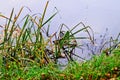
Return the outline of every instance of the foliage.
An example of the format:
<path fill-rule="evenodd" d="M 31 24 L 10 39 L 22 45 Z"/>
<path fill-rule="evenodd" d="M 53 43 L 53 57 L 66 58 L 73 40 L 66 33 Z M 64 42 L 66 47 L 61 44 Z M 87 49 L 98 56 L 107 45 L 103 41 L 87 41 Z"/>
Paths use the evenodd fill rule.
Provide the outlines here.
<path fill-rule="evenodd" d="M 111 55 L 108 56 L 104 53 L 98 56 L 93 56 L 95 57 L 91 60 L 84 62 L 80 63 L 76 62 L 69 62 L 69 63 L 64 70 L 60 70 L 59 66 L 51 63 L 47 66 L 45 66 L 41 68 L 35 64 L 32 64 L 32 68 L 31 66 L 21 67 L 21 65 L 19 65 L 13 62 L 8 66 L 5 66 L 8 68 L 3 67 L 1 68 L 0 73 L 1 74 L 0 78 L 3 79 L 14 79 L 12 80 L 20 79 L 25 80 L 23 79 L 37 80 L 41 79 L 42 80 L 47 80 L 45 79 L 54 80 L 64 80 L 62 79 L 69 80 L 81 80 L 79 79 L 86 80 L 100 80 L 115 79 L 115 80 L 120 78 L 120 59 L 119 61 L 120 55 L 120 49 L 117 49 L 113 51 Z"/>
<path fill-rule="evenodd" d="M 46 20 L 44 20 L 45 15 L 47 10 L 47 8 L 49 1 L 47 1 L 45 8 L 42 15 L 40 17 L 36 15 L 32 16 L 28 14 L 22 19 L 23 25 L 18 24 L 17 21 L 24 8 L 24 7 L 21 8 L 17 15 L 14 16 L 14 8 L 12 11 L 9 18 L 1 14 L 0 17 L 4 18 L 7 20 L 3 27 L 2 25 L 3 31 L 1 38 L 2 38 L 0 44 L 0 53 L 1 59 L 0 59 L 4 64 L 5 65 L 9 64 L 11 62 L 15 62 L 22 66 L 26 66 L 30 64 L 29 63 L 37 64 L 39 66 L 43 66 L 48 64 L 52 62 L 55 63 L 57 63 L 59 58 L 67 58 L 68 61 L 74 61 L 73 56 L 76 56 L 80 58 L 79 56 L 74 53 L 76 47 L 79 47 L 79 45 L 77 45 L 77 43 L 76 39 L 88 39 L 92 40 L 91 36 L 88 30 L 91 27 L 87 26 L 86 26 L 81 22 L 75 26 L 71 29 L 69 29 L 65 24 L 61 25 L 60 30 L 56 32 L 51 35 L 49 33 L 49 27 L 51 26 L 48 26 L 47 30 L 43 27 L 46 27 L 47 23 L 57 14 L 57 12 L 55 13 Z M 76 34 L 83 31 L 83 33 L 85 29 L 89 36 L 90 37 L 75 37 Z M 79 28 L 77 31 L 73 32 L 74 29 L 80 25 L 80 23 L 83 27 L 84 28 Z M 67 28 L 67 31 L 63 30 L 63 28 Z"/>
<path fill-rule="evenodd" d="M 14 16 L 14 8 L 12 11 L 9 18 L 4 15 L 0 14 L 1 18 L 6 19 L 6 23 L 2 26 L 0 26 L 2 29 L 3 27 L 3 32 L 0 36 L 0 79 L 4 80 L 11 80 L 9 79 L 17 80 L 15 79 L 22 80 L 26 79 L 35 80 L 40 80 L 38 79 L 45 80 L 49 79 L 52 80 L 64 80 L 62 79 L 69 80 L 80 80 L 78 79 L 92 80 L 116 78 L 119 78 L 120 72 L 120 62 L 119 60 L 120 56 L 120 52 L 119 48 L 120 46 L 119 37 L 120 33 L 115 40 L 111 37 L 109 41 L 105 41 L 103 40 L 101 46 L 103 46 L 99 48 L 100 54 L 102 51 L 102 54 L 98 56 L 95 56 L 95 49 L 94 51 L 92 46 L 95 46 L 95 42 L 94 33 L 90 26 L 86 26 L 81 22 L 76 25 L 71 29 L 67 26 L 64 24 L 61 25 L 58 31 L 53 33 L 54 34 L 49 34 L 49 30 L 50 24 L 47 23 L 52 20 L 58 12 L 56 12 L 52 15 L 46 20 L 44 20 L 48 5 L 49 1 L 47 1 L 42 15 L 41 16 L 33 15 L 32 16 L 28 14 L 22 19 L 23 24 L 21 25 L 17 23 L 17 22 L 24 7 L 21 8 L 17 15 Z M 94 55 L 92 60 L 86 60 L 75 53 L 76 48 L 80 48 L 81 49 L 82 45 L 78 45 L 77 40 L 77 39 L 82 40 L 82 39 L 87 40 L 89 40 L 90 44 L 91 45 L 87 48 L 92 47 L 90 50 L 91 50 L 91 54 L 93 54 Z M 57 64 L 59 59 L 60 59 L 63 58 L 67 59 L 68 63 L 68 64 L 65 69 L 61 70 L 60 71 L 61 65 Z M 84 60 L 82 63 L 79 63 L 74 60 L 74 56 L 75 56 Z M 79 32 L 87 33 L 87 36 L 82 36 L 76 37 L 76 34 L 81 33 Z M 105 46 L 106 44 L 110 44 L 110 46 L 106 48 Z M 78 27 L 82 24 L 82 28 Z M 75 31 L 73 31 L 77 28 L 80 28 Z M 46 30 L 46 25 L 48 25 L 47 29 Z M 102 38 L 104 39 L 105 37 Z"/>

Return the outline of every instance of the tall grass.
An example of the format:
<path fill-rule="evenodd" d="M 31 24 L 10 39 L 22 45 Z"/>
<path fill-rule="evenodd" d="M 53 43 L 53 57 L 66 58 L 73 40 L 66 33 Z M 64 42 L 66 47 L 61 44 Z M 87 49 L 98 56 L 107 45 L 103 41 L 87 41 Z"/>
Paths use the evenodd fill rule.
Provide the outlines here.
<path fill-rule="evenodd" d="M 95 40 L 94 33 L 90 26 L 87 26 L 85 25 L 81 22 L 74 26 L 73 26 L 71 30 L 67 25 L 63 24 L 60 26 L 59 30 L 50 35 L 49 33 L 49 29 L 50 25 L 47 23 L 55 17 L 58 12 L 56 12 L 52 15 L 46 20 L 44 18 L 47 11 L 49 1 L 48 0 L 41 16 L 27 14 L 22 20 L 23 24 L 21 25 L 17 23 L 17 21 L 19 18 L 24 8 L 23 6 L 18 13 L 19 14 L 14 15 L 14 9 L 12 9 L 12 10 L 9 17 L 7 17 L 4 15 L 0 14 L 0 17 L 4 19 L 5 17 L 6 21 L 7 22 L 3 25 L 5 26 L 1 26 L 3 29 L 3 33 L 1 34 L 0 45 L 0 60 L 3 64 L 3 65 L 7 66 L 12 62 L 16 62 L 18 65 L 23 66 L 30 66 L 31 64 L 32 63 L 38 65 L 38 66 L 42 66 L 46 65 L 50 63 L 58 63 L 58 59 L 62 58 L 66 58 L 69 61 L 74 61 L 73 55 L 79 58 L 84 59 L 79 55 L 75 53 L 75 49 L 78 47 L 82 47 L 83 46 L 79 45 L 78 46 L 77 39 L 81 40 L 82 39 L 89 40 L 90 42 L 90 47 L 88 42 L 86 46 L 90 49 L 91 45 L 92 45 L 91 51 L 92 52 L 90 53 L 95 55 L 95 51 L 96 50 L 92 49 L 95 44 L 96 41 Z M 110 43 L 110 47 L 107 49 L 110 51 L 105 50 L 107 54 L 117 47 L 120 42 L 118 41 L 120 33 L 116 39 L 110 38 L 110 41 L 102 41 L 102 47 L 99 48 L 99 52 L 101 52 L 105 49 L 104 46 L 109 43 Z M 82 36 L 76 37 L 75 35 L 79 33 L 82 32 L 87 33 L 87 36 Z M 48 26 L 47 31 L 44 27 Z M 77 28 L 80 28 L 75 31 L 73 31 Z M 82 25 L 82 27 L 78 26 L 81 25 Z M 104 36 L 103 39 L 105 38 Z M 65 29 L 66 27 L 66 31 Z"/>
<path fill-rule="evenodd" d="M 19 14 L 14 15 L 14 8 L 10 14 L 10 17 L 0 14 L 0 18 L 1 17 L 6 19 L 6 24 L 5 22 L 4 26 L 0 26 L 3 28 L 2 38 L 0 44 L 0 50 L 1 60 L 5 66 L 9 65 L 10 62 L 15 62 L 20 65 L 23 66 L 30 65 L 30 63 L 33 63 L 38 65 L 41 66 L 51 63 L 57 63 L 59 58 L 67 58 L 68 61 L 72 61 L 74 60 L 72 56 L 74 56 L 73 55 L 78 57 L 81 58 L 81 57 L 75 54 L 74 51 L 77 46 L 78 46 L 77 43 L 76 39 L 90 39 L 92 42 L 92 38 L 88 30 L 90 27 L 86 26 L 81 22 L 73 27 L 74 28 L 70 29 L 66 26 L 64 24 L 62 25 L 61 26 L 60 30 L 56 32 L 51 35 L 49 33 L 49 27 L 50 27 L 49 25 L 47 30 L 44 29 L 44 28 L 50 20 L 52 20 L 57 13 L 57 11 L 46 20 L 44 20 L 44 19 L 47 9 L 49 1 L 48 0 L 43 11 L 43 13 L 41 16 L 37 16 L 37 15 L 32 16 L 28 14 L 22 19 L 23 23 L 23 25 L 18 24 L 17 21 L 19 18 L 24 8 L 23 6 L 18 13 Z M 75 33 L 76 34 L 83 31 L 86 30 L 89 36 L 90 37 L 75 37 Z M 81 23 L 83 26 L 83 28 L 79 28 L 79 30 L 72 32 L 75 28 L 79 26 Z M 62 29 L 66 27 L 68 29 L 65 31 Z M 47 33 L 44 33 L 45 32 Z"/>
<path fill-rule="evenodd" d="M 42 77 L 47 77 L 49 72 L 50 73 L 50 79 L 56 79 L 56 77 L 59 77 L 59 79 L 65 79 L 63 78 L 70 79 L 81 79 L 82 76 L 85 79 L 89 79 L 87 78 L 94 79 L 99 79 L 99 74 L 97 74 L 97 76 L 93 75 L 97 73 L 96 70 L 93 74 L 92 70 L 99 68 L 98 71 L 101 70 L 106 70 L 102 68 L 104 64 L 104 62 L 103 58 L 109 55 L 115 49 L 119 47 L 120 47 L 120 43 L 119 38 L 120 34 L 115 38 L 111 37 L 110 40 L 106 39 L 106 33 L 102 38 L 101 36 L 101 41 L 99 46 L 96 46 L 96 40 L 94 36 L 94 32 L 90 26 L 85 25 L 81 22 L 74 26 L 70 29 L 67 25 L 63 24 L 60 26 L 59 30 L 53 33 L 54 34 L 49 34 L 50 25 L 48 23 L 56 16 L 58 12 L 57 11 L 46 20 L 44 19 L 46 15 L 47 10 L 49 1 L 48 0 L 41 16 L 27 14 L 22 20 L 23 24 L 21 25 L 17 23 L 22 12 L 24 8 L 23 6 L 18 13 L 19 14 L 14 15 L 14 9 L 12 9 L 12 10 L 9 17 L 6 16 L 2 14 L 0 14 L 1 19 L 6 19 L 6 24 L 5 22 L 3 26 L 0 26 L 3 30 L 2 34 L 0 36 L 0 68 L 4 68 L 0 71 L 4 72 L 0 78 L 8 74 L 13 74 L 17 72 L 15 72 L 11 73 L 12 70 L 16 69 L 18 71 L 18 75 L 21 75 L 22 71 L 26 73 L 28 69 L 32 70 L 33 69 L 34 71 L 34 67 L 41 71 L 40 73 L 35 72 L 37 73 L 33 74 L 30 70 L 26 76 L 31 78 L 30 75 L 37 75 L 35 76 L 41 75 L 40 79 L 42 79 Z M 96 55 L 96 53 L 100 53 L 103 52 L 103 55 L 101 55 L 99 61 L 97 57 L 94 58 L 94 59 L 96 63 L 92 63 L 92 61 L 84 64 L 73 64 L 74 60 L 74 56 L 84 60 L 86 59 L 82 58 L 80 54 L 76 54 L 75 50 L 78 48 L 82 49 L 82 46 L 86 46 L 85 48 L 91 51 L 90 54 Z M 58 71 L 54 68 L 58 62 L 59 58 L 60 60 L 61 58 L 65 58 L 69 62 L 73 62 L 69 64 L 64 72 Z M 88 43 L 82 45 L 78 45 L 78 41 L 76 40 L 81 40 L 83 39 L 88 41 Z M 85 36 L 75 36 L 80 33 L 82 32 L 85 34 L 87 33 L 87 35 Z M 111 66 L 110 64 L 110 69 L 116 66 L 113 66 L 114 62 L 117 59 L 113 59 Z M 44 68 L 48 68 L 44 75 L 42 72 Z M 83 70 L 82 71 L 78 73 L 79 70 L 75 67 L 80 67 L 78 68 Z M 109 61 L 110 61 L 111 57 L 108 57 Z M 50 70 L 55 70 L 50 72 L 49 69 L 50 67 Z M 24 77 L 25 79 L 29 79 L 25 76 Z M 120 64 L 116 63 L 118 67 L 119 65 Z M 107 48 L 106 45 L 110 45 Z M 42 67 L 42 69 L 38 68 L 38 67 Z M 90 72 L 86 72 L 87 69 Z M 48 28 L 46 30 L 45 26 L 46 27 Z M 44 67 L 42 66 L 47 66 L 48 67 Z M 55 74 L 55 73 L 59 73 L 60 74 Z M 49 78 L 49 77 L 45 78 L 45 79 Z M 79 28 L 76 30 L 74 29 Z M 82 27 L 79 26 L 82 25 Z M 9 69 L 10 73 L 8 71 Z M 70 66 L 72 65 L 73 67 Z"/>
<path fill-rule="evenodd" d="M 4 29 L 3 36 L 4 38 L 0 44 L 0 49 L 3 59 L 4 64 L 10 63 L 9 62 L 10 60 L 14 61 L 23 66 L 26 65 L 26 61 L 30 61 L 31 62 L 36 63 L 41 66 L 42 65 L 50 62 L 50 60 L 48 56 L 45 52 L 45 49 L 47 45 L 43 35 L 42 32 L 42 27 L 56 15 L 56 13 L 54 14 L 47 20 L 43 22 L 45 14 L 47 9 L 48 3 L 50 1 L 47 1 L 45 8 L 41 17 L 39 17 L 39 21 L 36 20 L 36 18 L 34 18 L 28 14 L 24 19 L 23 18 L 24 24 L 20 27 L 18 23 L 17 25 L 17 21 L 23 9 L 23 6 L 20 10 L 19 13 L 15 16 L 13 15 L 14 11 L 14 8 L 12 11 L 9 18 L 3 15 L 0 15 L 0 17 L 2 17 L 6 19 L 7 19 L 7 21 L 5 25 L 4 27 L 3 25 Z M 36 26 L 36 29 L 33 27 Z M 32 30 L 33 29 L 35 30 Z"/>

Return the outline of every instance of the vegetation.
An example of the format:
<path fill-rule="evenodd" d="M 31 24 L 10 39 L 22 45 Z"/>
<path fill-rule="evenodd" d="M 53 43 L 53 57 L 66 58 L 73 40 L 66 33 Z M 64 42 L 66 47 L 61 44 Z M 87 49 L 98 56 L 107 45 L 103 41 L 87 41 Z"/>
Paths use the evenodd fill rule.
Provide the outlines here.
<path fill-rule="evenodd" d="M 21 67 L 21 65 L 16 64 L 18 63 L 13 62 L 8 66 L 4 67 L 3 65 L 0 71 L 1 76 L 0 77 L 2 79 L 9 80 L 7 79 L 18 80 L 27 80 L 25 79 L 32 80 L 63 80 L 94 80 L 119 80 L 120 78 L 120 59 L 119 61 L 120 55 L 120 49 L 115 49 L 112 54 L 108 56 L 104 53 L 98 56 L 93 56 L 95 57 L 91 60 L 84 62 L 80 63 L 74 62 L 69 62 L 68 66 L 63 70 L 60 70 L 58 65 L 52 64 L 50 64 L 41 68 L 38 65 L 32 64 L 32 66 Z"/>
<path fill-rule="evenodd" d="M 50 24 L 48 24 L 49 20 L 50 22 L 58 12 L 56 12 L 46 20 L 44 20 L 44 19 L 49 1 L 46 4 L 45 8 L 42 15 L 40 16 L 35 15 L 37 14 L 31 15 L 28 14 L 22 19 L 23 25 L 17 23 L 17 21 L 24 8 L 24 7 L 21 8 L 17 15 L 14 16 L 14 8 L 12 11 L 9 18 L 4 15 L 0 14 L 0 18 L 1 17 L 6 19 L 6 23 L 2 26 L 0 26 L 3 30 L 2 34 L 0 36 L 0 79 L 5 80 L 24 80 L 28 79 L 33 80 L 40 80 L 38 79 L 45 80 L 64 80 L 62 79 L 69 80 L 97 80 L 102 79 L 100 80 L 113 79 L 120 79 L 119 74 L 120 76 L 120 59 L 119 61 L 120 54 L 119 41 L 119 37 L 120 33 L 114 40 L 111 36 L 110 40 L 105 41 L 105 36 L 103 36 L 102 40 L 101 47 L 98 48 L 98 52 L 102 54 L 97 56 L 96 56 L 95 52 L 96 48 L 95 43 L 96 41 L 94 37 L 94 33 L 90 26 L 86 26 L 81 22 L 76 25 L 71 29 L 67 26 L 64 24 L 61 25 L 58 31 L 52 34 L 49 34 L 49 30 Z M 93 57 L 92 59 L 87 61 L 79 55 L 75 53 L 76 48 L 82 49 L 82 45 L 78 45 L 77 40 L 81 40 L 83 39 L 88 41 L 87 46 L 90 50 Z M 65 59 L 63 58 L 67 59 L 68 63 L 65 67 L 65 69 L 60 69 L 62 64 L 58 64 L 60 58 Z M 79 63 L 75 61 L 74 56 L 75 56 L 85 61 Z M 88 35 L 86 36 L 82 36 L 76 37 L 76 33 L 77 34 L 81 32 Z M 75 31 L 74 30 L 80 25 L 82 25 L 82 28 L 80 28 Z M 110 46 L 108 47 L 105 46 L 109 44 Z M 92 48 L 89 47 L 91 46 Z"/>

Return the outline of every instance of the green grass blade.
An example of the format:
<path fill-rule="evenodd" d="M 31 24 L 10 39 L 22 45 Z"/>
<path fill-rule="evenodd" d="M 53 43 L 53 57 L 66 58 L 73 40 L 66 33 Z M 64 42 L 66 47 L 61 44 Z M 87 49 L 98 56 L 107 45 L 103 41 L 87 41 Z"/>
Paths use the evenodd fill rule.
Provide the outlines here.
<path fill-rule="evenodd" d="M 40 20 L 40 29 L 42 26 L 43 22 L 46 12 L 48 5 L 49 1 L 47 1 L 43 14 L 42 13 L 42 18 Z"/>
<path fill-rule="evenodd" d="M 24 24 L 20 33 L 20 36 L 19 36 L 17 41 L 18 43 L 22 35 L 25 28 L 26 27 L 29 20 L 29 16 L 28 15 L 24 23 Z"/>
<path fill-rule="evenodd" d="M 72 36 L 84 30 L 87 30 L 85 29 L 89 27 L 85 27 L 71 34 L 70 36 Z"/>
<path fill-rule="evenodd" d="M 45 21 L 42 25 L 43 26 L 51 20 L 57 13 L 57 12 L 54 14 L 49 18 L 47 18 L 49 19 Z"/>

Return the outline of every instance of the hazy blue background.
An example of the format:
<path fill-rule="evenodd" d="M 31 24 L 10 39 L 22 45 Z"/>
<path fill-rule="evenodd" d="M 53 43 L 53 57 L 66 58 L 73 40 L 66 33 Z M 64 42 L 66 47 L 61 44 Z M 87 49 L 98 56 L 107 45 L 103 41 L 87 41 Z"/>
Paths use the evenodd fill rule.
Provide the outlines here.
<path fill-rule="evenodd" d="M 110 34 L 118 34 L 119 31 L 120 33 L 120 0 L 50 0 L 50 1 L 47 13 L 48 16 L 47 17 L 53 14 L 55 11 L 54 7 L 57 7 L 58 11 L 59 9 L 59 14 L 52 20 L 51 24 L 51 28 L 52 30 L 56 28 L 57 29 L 61 23 L 64 23 L 69 26 L 73 26 L 79 22 L 81 22 L 81 21 L 87 25 L 90 25 L 93 29 L 96 32 L 100 33 L 105 32 L 105 28 L 108 28 Z M 6 15 L 7 16 L 9 15 L 13 7 L 14 9 L 15 7 L 16 14 L 22 6 L 26 6 L 30 8 L 32 11 L 33 12 L 29 14 L 37 13 L 41 13 L 43 10 L 43 5 L 44 7 L 47 0 L 1 0 L 0 3 L 0 11 L 1 13 Z M 29 13 L 29 10 L 25 9 L 24 8 L 22 15 Z M 0 24 L 4 21 L 0 20 Z"/>

